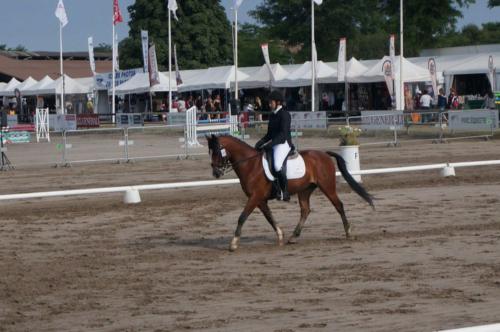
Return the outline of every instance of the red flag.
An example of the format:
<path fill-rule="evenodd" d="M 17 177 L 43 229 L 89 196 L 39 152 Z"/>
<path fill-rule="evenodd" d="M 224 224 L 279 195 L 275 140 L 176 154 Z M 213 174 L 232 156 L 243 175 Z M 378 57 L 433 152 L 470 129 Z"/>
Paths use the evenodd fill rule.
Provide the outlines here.
<path fill-rule="evenodd" d="M 123 22 L 123 18 L 121 14 L 118 2 L 118 0 L 114 0 L 113 11 L 113 24 L 115 25 L 118 23 Z"/>

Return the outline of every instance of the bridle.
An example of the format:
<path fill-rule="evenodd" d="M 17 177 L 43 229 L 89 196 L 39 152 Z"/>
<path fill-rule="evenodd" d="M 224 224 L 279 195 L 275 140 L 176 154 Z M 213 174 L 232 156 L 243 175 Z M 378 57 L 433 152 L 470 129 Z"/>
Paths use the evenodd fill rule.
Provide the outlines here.
<path fill-rule="evenodd" d="M 227 172 L 234 171 L 236 167 L 240 164 L 257 157 L 262 155 L 259 153 L 243 159 L 237 161 L 231 162 L 229 158 L 229 155 L 226 149 L 217 140 L 217 145 L 216 147 L 217 151 L 220 155 L 221 162 L 217 165 L 212 163 L 212 167 L 222 176 Z M 212 154 L 214 151 L 212 149 Z"/>

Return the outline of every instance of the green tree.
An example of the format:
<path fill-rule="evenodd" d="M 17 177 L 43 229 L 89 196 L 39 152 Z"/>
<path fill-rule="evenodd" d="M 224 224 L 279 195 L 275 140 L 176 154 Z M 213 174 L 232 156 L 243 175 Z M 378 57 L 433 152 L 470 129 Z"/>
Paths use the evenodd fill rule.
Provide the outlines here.
<path fill-rule="evenodd" d="M 483 24 L 481 28 L 475 25 L 469 25 L 465 26 L 458 32 L 453 32 L 446 35 L 440 38 L 437 43 L 437 47 L 444 47 L 465 46 L 469 45 L 492 44 L 497 43 L 500 39 L 500 22 L 492 22 Z"/>
<path fill-rule="evenodd" d="M 172 43 L 177 45 L 177 53 L 179 65 L 182 69 L 205 68 L 209 66 L 232 64 L 232 40 L 231 27 L 223 8 L 219 0 L 184 0 L 178 2 L 179 8 L 177 12 L 178 21 L 172 17 Z M 161 70 L 168 68 L 168 23 L 167 0 L 137 0 L 134 4 L 128 7 L 131 19 L 129 23 L 130 28 L 129 37 L 120 42 L 120 65 L 125 68 L 142 67 L 142 46 L 140 36 L 140 30 L 148 30 L 150 42 L 156 45 L 158 63 Z"/>
<path fill-rule="evenodd" d="M 375 58 L 380 57 L 388 53 L 388 34 L 399 32 L 399 0 L 353 0 L 349 1 L 329 0 L 320 5 L 315 7 L 315 32 L 318 57 L 323 60 L 335 60 L 337 56 L 339 38 L 344 37 L 348 39 L 347 56 L 355 56 L 359 58 Z M 415 56 L 422 48 L 433 47 L 439 37 L 454 30 L 457 20 L 461 15 L 460 8 L 474 2 L 474 0 L 438 0 L 434 1 L 418 0 L 404 2 L 405 56 Z M 303 45 L 302 50 L 298 56 L 300 60 L 310 59 L 311 5 L 310 0 L 265 0 L 251 14 L 264 28 L 268 29 L 270 34 L 291 46 Z"/>
<path fill-rule="evenodd" d="M 489 0 L 488 5 L 491 8 L 498 6 L 500 6 L 500 0 Z"/>
<path fill-rule="evenodd" d="M 95 52 L 110 53 L 112 52 L 112 46 L 111 44 L 103 43 L 99 43 L 98 45 L 94 47 L 94 50 Z"/>
<path fill-rule="evenodd" d="M 274 63 L 278 62 L 283 64 L 287 64 L 294 61 L 294 56 L 281 41 L 271 39 L 266 33 L 266 31 L 259 26 L 246 23 L 248 24 L 243 24 L 239 27 L 238 38 L 238 62 L 239 66 L 261 66 L 264 62 L 260 44 L 267 43 L 269 47 L 270 60 Z"/>

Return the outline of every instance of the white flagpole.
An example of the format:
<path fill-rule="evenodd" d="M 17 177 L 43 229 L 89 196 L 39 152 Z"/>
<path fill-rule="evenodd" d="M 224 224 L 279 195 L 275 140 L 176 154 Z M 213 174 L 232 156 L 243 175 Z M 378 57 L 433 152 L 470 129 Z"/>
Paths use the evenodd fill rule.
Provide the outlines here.
<path fill-rule="evenodd" d="M 405 110 L 404 86 L 403 71 L 403 53 L 404 55 L 403 48 L 403 0 L 400 0 L 400 65 L 400 87 L 399 85 L 400 93 L 400 102 L 401 110 Z"/>
<path fill-rule="evenodd" d="M 314 62 L 314 58 L 315 36 L 315 32 L 314 25 L 315 27 L 314 18 L 314 0 L 311 0 L 312 21 L 311 30 L 311 50 L 312 58 L 311 56 L 312 76 L 311 96 L 311 100 L 312 112 L 316 111 L 315 110 L 315 75 L 316 77 Z"/>
<path fill-rule="evenodd" d="M 234 56 L 235 74 L 235 100 L 238 100 L 238 11 L 237 6 L 235 6 L 234 11 L 235 24 L 234 27 L 234 38 L 235 44 Z"/>
<path fill-rule="evenodd" d="M 115 40 L 115 27 L 114 16 L 113 14 L 112 34 L 113 32 L 112 44 L 113 42 L 112 51 L 112 123 L 114 124 L 116 119 L 115 118 L 116 113 L 115 102 L 115 66 L 116 52 L 115 47 L 116 49 Z"/>
<path fill-rule="evenodd" d="M 171 111 L 172 107 L 172 94 L 171 83 L 172 79 L 171 74 L 171 10 L 172 9 L 168 8 L 168 56 L 168 60 L 169 80 L 169 112 Z"/>
<path fill-rule="evenodd" d="M 62 30 L 63 26 L 61 21 L 60 24 L 60 69 L 62 81 L 61 100 L 61 110 L 62 114 L 65 114 L 64 99 L 64 92 L 65 84 L 63 66 L 63 47 Z"/>

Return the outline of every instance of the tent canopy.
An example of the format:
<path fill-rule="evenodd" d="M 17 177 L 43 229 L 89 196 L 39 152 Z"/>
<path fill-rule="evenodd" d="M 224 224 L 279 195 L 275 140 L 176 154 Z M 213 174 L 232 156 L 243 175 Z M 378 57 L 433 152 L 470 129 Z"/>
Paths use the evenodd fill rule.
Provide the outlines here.
<path fill-rule="evenodd" d="M 415 65 L 403 57 L 403 78 L 404 82 L 426 82 L 431 81 L 429 70 Z M 370 68 L 360 76 L 354 78 L 357 82 L 361 83 L 380 82 L 384 82 L 383 67 L 384 62 L 391 59 L 389 56 L 385 56 L 376 64 Z M 393 68 L 395 75 L 396 80 L 399 80 L 400 74 L 399 56 L 395 56 L 395 63 L 393 64 Z"/>
<path fill-rule="evenodd" d="M 47 75 L 39 81 L 33 85 L 23 90 L 23 95 L 31 96 L 33 95 L 37 95 L 37 91 L 43 88 L 44 88 L 54 81 L 52 78 Z"/>
<path fill-rule="evenodd" d="M 239 82 L 239 87 L 244 89 L 248 89 L 266 87 L 273 86 L 276 80 L 277 81 L 287 78 L 288 72 L 278 63 L 271 65 L 271 72 L 266 64 L 262 65 L 257 71 L 252 74 L 246 79 Z"/>
<path fill-rule="evenodd" d="M 186 91 L 200 90 L 211 89 L 228 89 L 234 85 L 235 67 L 233 66 L 222 66 L 218 67 L 213 67 L 206 69 L 204 73 L 196 77 L 193 77 L 193 81 L 188 81 L 183 78 L 184 84 L 179 87 L 179 91 L 183 92 Z M 238 70 L 238 82 L 242 81 L 250 77 L 242 71 Z"/>
<path fill-rule="evenodd" d="M 71 94 L 86 94 L 90 92 L 89 88 L 82 85 L 75 80 L 68 76 L 64 74 L 64 93 L 68 95 Z M 48 95 L 61 94 L 63 86 L 63 80 L 61 76 L 58 79 L 48 84 L 44 87 L 42 87 L 36 90 L 36 95 Z"/>
<path fill-rule="evenodd" d="M 169 91 L 168 74 L 167 75 L 161 72 L 160 71 L 159 76 L 160 83 L 151 87 L 150 88 L 149 73 L 139 73 L 126 82 L 122 84 L 116 88 L 116 93 L 121 94 L 133 94 L 155 92 L 165 92 Z M 171 82 L 171 87 L 172 91 L 177 91 L 177 85 L 174 76 Z"/>
<path fill-rule="evenodd" d="M 355 58 L 353 57 L 347 62 L 346 67 L 346 81 L 355 83 L 357 77 L 360 77 L 369 69 Z"/>
<path fill-rule="evenodd" d="M 286 78 L 276 81 L 275 86 L 280 87 L 291 87 L 310 86 L 312 81 L 312 69 L 311 62 L 307 61 L 294 71 L 287 76 Z M 316 67 L 316 82 L 321 84 L 332 83 L 337 83 L 337 71 L 322 61 L 318 61 Z"/>
<path fill-rule="evenodd" d="M 16 88 L 20 90 L 23 95 L 24 93 L 24 91 L 30 88 L 39 82 L 37 81 L 30 76 L 24 81 L 16 87 Z"/>
<path fill-rule="evenodd" d="M 11 95 L 12 96 L 14 95 L 14 91 L 20 83 L 16 78 L 12 78 L 7 84 L 1 92 L 0 90 L 0 95 L 3 96 Z"/>

